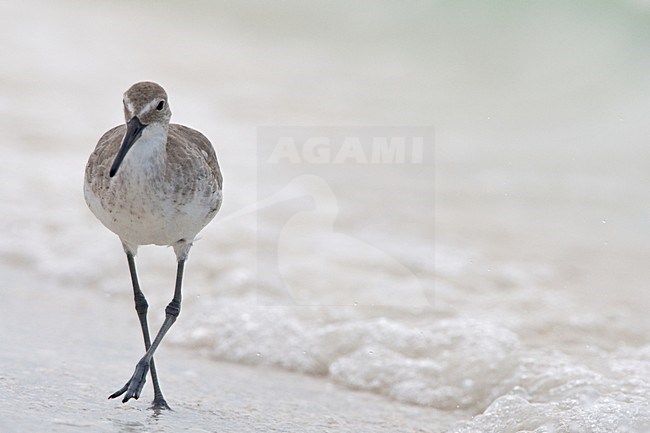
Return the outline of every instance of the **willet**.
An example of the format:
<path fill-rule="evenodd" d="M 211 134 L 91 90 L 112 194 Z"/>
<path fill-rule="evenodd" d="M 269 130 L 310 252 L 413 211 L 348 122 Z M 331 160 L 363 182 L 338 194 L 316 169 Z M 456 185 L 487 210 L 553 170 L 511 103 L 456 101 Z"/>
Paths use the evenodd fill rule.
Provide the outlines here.
<path fill-rule="evenodd" d="M 222 199 L 222 177 L 215 152 L 209 140 L 201 133 L 185 126 L 169 123 L 171 115 L 166 92 L 160 85 L 150 82 L 138 82 L 125 92 L 123 101 L 126 124 L 112 128 L 101 137 L 86 166 L 84 188 L 85 199 L 92 212 L 107 228 L 119 236 L 127 257 L 136 308 L 143 334 L 146 352 L 137 364 L 134 373 L 124 386 L 108 397 L 115 398 L 124 394 L 123 403 L 132 398 L 138 399 L 150 370 L 154 391 L 153 409 L 169 409 L 159 385 L 153 357 L 155 351 L 180 313 L 182 280 L 185 261 L 196 235 L 210 222 L 219 210 Z M 139 286 L 134 258 L 140 245 L 172 246 L 177 259 L 177 273 L 173 298 L 165 310 L 165 319 L 153 342 L 151 342 L 147 321 L 148 304 Z"/>

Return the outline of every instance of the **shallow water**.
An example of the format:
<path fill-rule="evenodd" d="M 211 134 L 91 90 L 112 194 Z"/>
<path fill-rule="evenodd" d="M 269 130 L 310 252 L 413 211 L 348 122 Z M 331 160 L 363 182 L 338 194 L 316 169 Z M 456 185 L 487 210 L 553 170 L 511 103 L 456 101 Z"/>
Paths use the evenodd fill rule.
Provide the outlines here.
<path fill-rule="evenodd" d="M 83 203 L 81 185 L 86 158 L 100 134 L 121 121 L 120 95 L 133 81 L 152 78 L 167 87 L 175 121 L 196 127 L 212 139 L 224 170 L 225 206 L 194 246 L 187 269 L 183 313 L 166 342 L 187 355 L 168 355 L 180 366 L 185 356 L 215 359 L 216 371 L 242 379 L 248 373 L 216 362 L 262 366 L 269 388 L 287 379 L 363 392 L 349 394 L 353 405 L 371 396 L 373 401 L 333 430 L 396 431 L 377 415 L 394 409 L 396 424 L 433 431 L 640 432 L 650 431 L 647 265 L 650 258 L 648 146 L 649 65 L 645 51 L 650 10 L 642 1 L 594 4 L 533 2 L 483 5 L 414 2 L 407 8 L 395 3 L 305 5 L 289 2 L 277 8 L 255 4 L 166 3 L 152 12 L 141 5 L 35 1 L 3 6 L 2 38 L 10 43 L 0 54 L 0 137 L 5 165 L 0 172 L 3 292 L 8 295 L 22 287 L 54 293 L 81 290 L 111 311 L 130 308 L 129 279 L 118 240 L 95 220 Z M 341 148 L 336 135 L 385 136 L 390 125 L 421 125 L 434 127 L 420 163 L 363 163 L 357 155 L 337 164 L 334 156 L 323 163 L 270 162 L 276 135 L 330 137 L 332 153 Z M 173 255 L 170 249 L 143 247 L 138 257 L 141 281 L 154 312 L 161 312 L 172 293 Z M 246 423 L 246 410 L 276 410 L 262 404 L 270 393 L 234 410 L 243 424 L 229 424 L 223 397 L 201 397 L 233 432 L 263 428 Z M 116 414 L 123 426 L 105 424 L 105 431 L 144 431 L 152 426 L 125 411 Z M 75 408 L 87 398 L 70 403 L 57 431 L 85 422 L 97 427 L 96 418 L 79 416 Z M 21 351 L 4 360 L 5 380 L 20 380 Z M 188 421 L 210 432 L 209 410 L 193 412 Z M 45 398 L 27 413 L 54 417 Z M 130 367 L 128 355 L 121 369 L 110 367 L 110 381 Z M 26 385 L 31 391 L 43 386 L 44 373 Z M 4 418 L 16 408 L 4 393 Z M 278 387 L 297 402 L 300 390 Z M 422 129 L 402 127 L 400 133 L 417 135 Z M 132 317 L 134 346 L 138 343 L 136 317 Z M 186 402 L 182 382 L 173 392 Z M 79 374 L 72 380 L 95 391 Z M 12 309 L 27 308 L 18 297 Z"/>

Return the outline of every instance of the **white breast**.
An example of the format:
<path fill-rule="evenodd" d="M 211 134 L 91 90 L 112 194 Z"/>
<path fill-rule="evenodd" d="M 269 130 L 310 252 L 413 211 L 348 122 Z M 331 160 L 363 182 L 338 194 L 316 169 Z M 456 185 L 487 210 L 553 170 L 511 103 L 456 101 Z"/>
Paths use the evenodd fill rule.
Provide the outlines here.
<path fill-rule="evenodd" d="M 182 187 L 188 173 L 178 176 L 165 176 L 166 164 L 165 146 L 167 139 L 165 129 L 152 124 L 145 128 L 142 135 L 127 154 L 117 173 L 110 181 L 106 190 L 102 190 L 100 196 L 94 193 L 87 182 L 85 186 L 86 200 L 91 210 L 104 225 L 119 236 L 124 241 L 138 245 L 154 244 L 159 245 L 173 245 L 181 239 L 191 242 L 198 233 L 212 218 L 216 212 L 210 212 L 221 200 L 220 193 L 213 195 Z"/>

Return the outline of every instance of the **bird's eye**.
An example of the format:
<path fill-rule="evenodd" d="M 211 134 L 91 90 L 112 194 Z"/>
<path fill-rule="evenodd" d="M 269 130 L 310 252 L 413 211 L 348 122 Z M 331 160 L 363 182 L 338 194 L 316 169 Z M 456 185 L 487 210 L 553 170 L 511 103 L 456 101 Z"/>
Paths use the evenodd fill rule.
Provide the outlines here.
<path fill-rule="evenodd" d="M 158 104 L 156 108 L 159 111 L 163 110 L 165 105 L 165 101 L 163 100 L 161 100 Z"/>

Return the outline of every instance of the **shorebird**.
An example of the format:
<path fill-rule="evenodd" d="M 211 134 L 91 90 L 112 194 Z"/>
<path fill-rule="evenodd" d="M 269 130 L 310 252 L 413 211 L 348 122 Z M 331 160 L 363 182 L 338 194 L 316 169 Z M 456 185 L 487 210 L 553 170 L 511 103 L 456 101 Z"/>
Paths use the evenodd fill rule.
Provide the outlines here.
<path fill-rule="evenodd" d="M 85 170 L 84 195 L 90 210 L 105 226 L 119 237 L 126 255 L 132 284 L 136 309 L 142 331 L 146 352 L 137 364 L 134 373 L 124 386 L 109 396 L 109 400 L 124 395 L 122 402 L 139 398 L 149 371 L 154 389 L 153 409 L 169 409 L 159 385 L 153 355 L 180 312 L 183 271 L 189 251 L 196 236 L 215 216 L 222 202 L 222 176 L 215 152 L 209 140 L 201 133 L 185 126 L 169 123 L 171 115 L 167 94 L 161 86 L 152 82 L 139 82 L 130 87 L 122 96 L 126 124 L 117 126 L 104 133 L 90 157 Z M 153 342 L 151 342 L 147 320 L 148 305 L 137 278 L 135 258 L 139 245 L 173 246 L 177 261 L 177 271 L 173 298 L 165 310 L 165 319 Z"/>

